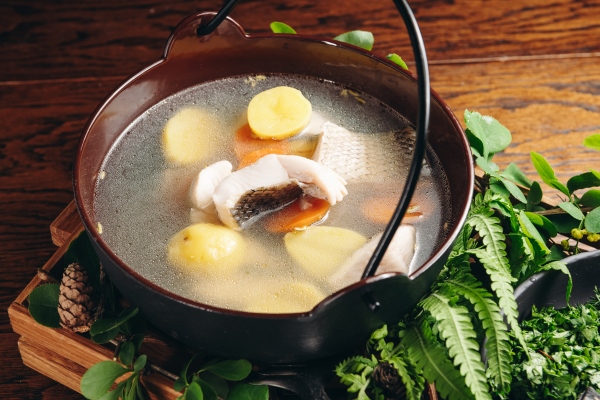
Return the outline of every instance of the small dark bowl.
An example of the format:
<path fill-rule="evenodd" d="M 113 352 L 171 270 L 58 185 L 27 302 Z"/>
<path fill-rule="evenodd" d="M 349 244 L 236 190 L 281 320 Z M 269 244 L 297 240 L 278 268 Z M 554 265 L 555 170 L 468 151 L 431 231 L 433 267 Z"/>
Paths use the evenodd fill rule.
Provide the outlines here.
<path fill-rule="evenodd" d="M 559 271 L 551 270 L 536 274 L 515 289 L 515 296 L 518 307 L 519 316 L 521 320 L 529 318 L 534 305 L 539 308 L 552 306 L 557 309 L 567 307 L 566 294 L 568 276 Z M 600 250 L 586 252 L 564 259 L 571 274 L 573 282 L 573 288 L 569 303 L 572 305 L 585 303 L 594 297 L 594 291 L 596 287 L 600 287 Z"/>
<path fill-rule="evenodd" d="M 371 332 L 383 324 L 398 320 L 416 304 L 437 277 L 465 220 L 470 204 L 474 175 L 469 146 L 461 126 L 445 102 L 432 91 L 429 143 L 438 156 L 447 176 L 451 192 L 448 206 L 451 218 L 446 238 L 426 261 L 409 276 L 397 274 L 385 274 L 363 280 L 328 297 L 309 312 L 293 314 L 269 314 L 247 313 L 212 307 L 174 294 L 142 277 L 116 256 L 98 233 L 94 207 L 94 195 L 96 180 L 104 158 L 117 138 L 131 123 L 152 106 L 171 95 L 198 84 L 231 76 L 263 74 L 295 74 L 325 79 L 371 95 L 396 110 L 416 125 L 418 98 L 418 85 L 414 76 L 385 59 L 351 45 L 300 35 L 246 35 L 241 27 L 228 18 L 210 36 L 198 37 L 195 32 L 202 20 L 212 18 L 212 12 L 188 17 L 174 31 L 166 47 L 164 57 L 132 77 L 115 90 L 96 111 L 86 126 L 78 147 L 74 168 L 74 189 L 77 206 L 85 227 L 102 262 L 115 285 L 141 310 L 152 324 L 186 344 L 219 356 L 247 358 L 256 362 L 280 363 L 313 360 L 347 351 L 363 344 Z"/>

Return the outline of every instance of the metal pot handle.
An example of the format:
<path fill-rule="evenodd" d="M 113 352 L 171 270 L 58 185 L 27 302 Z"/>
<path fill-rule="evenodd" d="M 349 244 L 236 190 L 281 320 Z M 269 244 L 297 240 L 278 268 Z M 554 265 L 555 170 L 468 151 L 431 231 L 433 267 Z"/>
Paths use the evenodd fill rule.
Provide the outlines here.
<path fill-rule="evenodd" d="M 408 207 L 417 184 L 426 150 L 427 142 L 430 111 L 430 82 L 426 54 L 422 37 L 415 18 L 406 0 L 393 0 L 402 17 L 408 32 L 413 50 L 416 65 L 419 103 L 416 130 L 416 138 L 413 157 L 410 166 L 408 176 L 397 206 L 387 226 L 362 275 L 363 279 L 374 275 Z M 220 11 L 209 22 L 199 25 L 195 33 L 199 36 L 206 36 L 216 29 L 235 7 L 240 0 L 227 0 Z"/>

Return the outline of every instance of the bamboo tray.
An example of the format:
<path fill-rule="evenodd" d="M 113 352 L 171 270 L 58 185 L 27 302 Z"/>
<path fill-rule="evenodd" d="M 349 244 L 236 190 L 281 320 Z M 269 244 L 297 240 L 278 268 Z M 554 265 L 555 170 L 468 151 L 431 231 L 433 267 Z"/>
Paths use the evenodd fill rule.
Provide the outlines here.
<path fill-rule="evenodd" d="M 80 393 L 79 383 L 86 370 L 97 362 L 113 359 L 114 346 L 97 344 L 91 341 L 87 335 L 75 333 L 67 329 L 54 329 L 43 326 L 34 321 L 27 310 L 27 299 L 32 290 L 43 282 L 36 275 L 13 302 L 8 310 L 11 325 L 15 333 L 19 334 L 18 347 L 25 365 Z M 143 378 L 153 399 L 175 399 L 182 394 L 173 389 L 174 380 L 181 367 L 193 354 L 189 349 L 156 331 L 150 327 L 146 335 L 141 351 L 162 373 L 151 373 Z M 42 268 L 45 271 L 50 272 L 67 250 L 69 245 L 84 229 L 73 200 L 50 226 L 51 239 L 58 249 Z M 542 202 L 546 206 L 551 207 L 557 205 L 556 201 L 545 197 Z M 580 249 L 584 251 L 596 250 L 596 248 L 580 243 Z M 476 169 L 476 179 L 480 179 L 484 174 Z"/>

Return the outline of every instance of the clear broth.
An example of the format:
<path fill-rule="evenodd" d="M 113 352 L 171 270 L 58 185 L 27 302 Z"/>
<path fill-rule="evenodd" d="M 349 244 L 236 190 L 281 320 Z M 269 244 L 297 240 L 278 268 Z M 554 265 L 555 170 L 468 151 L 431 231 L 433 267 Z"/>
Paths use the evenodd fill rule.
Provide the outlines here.
<path fill-rule="evenodd" d="M 268 292 L 277 297 L 278 289 L 290 283 L 307 283 L 317 288 L 323 297 L 331 293 L 331 288 L 302 271 L 286 251 L 282 234 L 269 234 L 257 223 L 242 233 L 248 241 L 247 261 L 236 276 L 228 279 L 218 279 L 186 272 L 169 265 L 166 255 L 167 243 L 173 235 L 190 224 L 190 207 L 187 197 L 190 184 L 199 171 L 206 166 L 224 159 L 231 161 L 235 169 L 238 163 L 232 144 L 236 130 L 246 122 L 245 111 L 251 97 L 272 87 L 284 85 L 298 88 L 312 104 L 314 110 L 326 119 L 353 132 L 360 132 L 377 141 L 378 133 L 401 129 L 409 124 L 406 119 L 378 100 L 362 93 L 351 92 L 332 82 L 298 76 L 274 75 L 261 80 L 253 77 L 235 77 L 201 84 L 171 96 L 145 112 L 119 137 L 106 157 L 96 187 L 94 206 L 96 218 L 102 229 L 102 238 L 120 259 L 145 278 L 174 293 L 196 301 L 227 309 L 248 310 L 248 303 Z M 429 150 L 413 200 L 424 213 L 424 217 L 412 222 L 417 232 L 417 248 L 411 264 L 411 270 L 421 265 L 445 238 L 451 212 L 447 179 L 433 151 Z M 194 165 L 176 166 L 165 161 L 161 146 L 161 136 L 164 125 L 178 110 L 190 106 L 199 107 L 209 112 L 220 122 L 213 132 L 214 139 L 225 144 L 219 150 Z M 362 202 L 372 196 L 400 196 L 412 154 L 400 154 L 385 161 L 393 172 L 394 180 L 375 182 L 349 182 L 347 186 L 349 194 L 339 203 L 332 207 L 324 224 L 354 230 L 368 238 L 382 231 L 386 226 L 368 221 L 359 211 Z M 317 304 L 313 301 L 304 299 L 295 311 L 307 311 Z"/>

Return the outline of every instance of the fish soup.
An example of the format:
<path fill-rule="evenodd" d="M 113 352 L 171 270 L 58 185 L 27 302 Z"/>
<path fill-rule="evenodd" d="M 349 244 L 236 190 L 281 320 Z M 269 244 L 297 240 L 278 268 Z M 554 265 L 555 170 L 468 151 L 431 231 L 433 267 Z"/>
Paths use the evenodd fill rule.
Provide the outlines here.
<path fill-rule="evenodd" d="M 275 75 L 235 77 L 201 84 L 169 97 L 140 116 L 117 140 L 105 159 L 97 180 L 94 207 L 99 233 L 116 255 L 143 277 L 172 292 L 199 302 L 222 308 L 254 312 L 283 313 L 308 311 L 330 294 L 358 280 L 399 199 L 411 159 L 414 131 L 406 119 L 378 100 L 327 81 L 304 77 Z M 403 273 L 409 274 L 429 257 L 445 239 L 451 213 L 447 180 L 435 154 L 429 149 L 411 205 L 386 255 L 390 265 L 399 260 Z M 282 138 L 258 138 L 248 123 L 253 114 L 248 105 L 258 94 L 279 87 L 296 88 L 310 104 L 307 120 L 300 121 L 302 132 Z M 237 186 L 234 176 L 244 184 L 252 180 L 276 182 L 265 190 L 262 184 L 239 195 L 267 192 L 268 205 L 263 210 L 264 199 L 226 207 L 220 204 L 218 193 L 225 192 L 228 200 Z M 288 176 L 284 186 L 278 183 L 277 172 Z M 206 195 L 206 181 L 216 193 Z M 387 272 L 382 260 L 378 273 Z M 221 211 L 230 212 L 229 219 L 224 218 Z M 242 211 L 250 217 L 239 218 Z"/>

